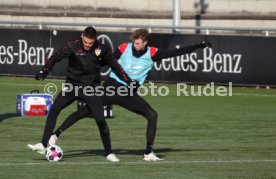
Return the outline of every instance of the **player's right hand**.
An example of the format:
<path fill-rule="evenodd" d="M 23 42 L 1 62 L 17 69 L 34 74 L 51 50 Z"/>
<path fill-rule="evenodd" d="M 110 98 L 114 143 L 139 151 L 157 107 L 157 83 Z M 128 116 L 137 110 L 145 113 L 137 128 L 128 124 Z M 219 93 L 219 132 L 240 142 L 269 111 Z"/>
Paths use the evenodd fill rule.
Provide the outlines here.
<path fill-rule="evenodd" d="M 35 79 L 38 80 L 44 80 L 46 77 L 48 73 L 49 72 L 45 70 L 42 70 L 38 71 L 35 75 Z"/>

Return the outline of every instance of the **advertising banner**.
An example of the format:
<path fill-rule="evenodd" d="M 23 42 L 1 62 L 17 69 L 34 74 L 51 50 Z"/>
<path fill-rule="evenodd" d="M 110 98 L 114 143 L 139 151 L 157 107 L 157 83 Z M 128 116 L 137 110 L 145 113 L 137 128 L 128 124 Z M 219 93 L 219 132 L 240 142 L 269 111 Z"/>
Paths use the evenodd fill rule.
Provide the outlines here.
<path fill-rule="evenodd" d="M 159 50 L 174 49 L 194 44 L 203 41 L 209 41 L 213 46 L 213 48 L 199 49 L 191 53 L 165 59 L 160 59 L 154 66 L 147 79 L 150 81 L 167 82 L 211 83 L 210 82 L 226 84 L 231 83 L 241 85 L 265 85 L 276 86 L 276 70 L 273 69 L 276 65 L 276 50 L 275 37 L 232 36 L 206 35 L 172 34 L 164 34 L 152 33 L 150 36 L 149 45 L 157 47 Z M 32 76 L 43 67 L 47 59 L 56 51 L 61 48 L 69 41 L 80 37 L 81 32 L 75 31 L 36 30 L 19 29 L 0 29 L 0 75 L 17 75 Z M 98 40 L 108 45 L 114 51 L 120 43 L 131 41 L 130 37 L 131 33 L 121 32 L 98 32 Z M 65 77 L 67 70 L 67 59 L 62 59 L 54 68 L 50 75 L 54 77 Z M 103 75 L 107 75 L 108 69 L 107 67 L 102 70 Z"/>

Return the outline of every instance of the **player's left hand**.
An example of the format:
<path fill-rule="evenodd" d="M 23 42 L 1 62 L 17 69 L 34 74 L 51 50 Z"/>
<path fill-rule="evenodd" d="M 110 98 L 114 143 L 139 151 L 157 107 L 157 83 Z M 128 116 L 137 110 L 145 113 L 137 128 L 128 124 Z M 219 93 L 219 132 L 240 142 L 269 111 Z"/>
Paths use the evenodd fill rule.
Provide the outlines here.
<path fill-rule="evenodd" d="M 203 41 L 197 44 L 199 48 L 207 48 L 205 47 L 209 48 L 212 48 L 212 46 L 209 42 Z"/>

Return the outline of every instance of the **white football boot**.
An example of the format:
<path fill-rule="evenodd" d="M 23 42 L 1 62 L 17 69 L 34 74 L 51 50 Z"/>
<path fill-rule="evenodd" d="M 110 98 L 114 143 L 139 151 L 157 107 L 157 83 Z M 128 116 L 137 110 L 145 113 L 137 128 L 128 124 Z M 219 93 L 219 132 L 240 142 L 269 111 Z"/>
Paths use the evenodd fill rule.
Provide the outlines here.
<path fill-rule="evenodd" d="M 165 160 L 163 159 L 159 159 L 161 158 L 157 157 L 155 153 L 152 152 L 148 154 L 144 154 L 144 156 L 143 160 L 148 161 L 156 161 Z"/>
<path fill-rule="evenodd" d="M 42 143 L 38 143 L 33 145 L 32 144 L 28 144 L 27 147 L 32 150 L 38 152 L 40 154 L 45 155 L 46 148 L 44 147 Z"/>
<path fill-rule="evenodd" d="M 53 136 L 52 134 L 48 142 L 50 146 L 51 145 L 56 145 L 56 143 L 58 139 L 56 135 L 57 134 L 53 134 Z"/>
<path fill-rule="evenodd" d="M 119 162 L 119 160 L 116 156 L 115 154 L 110 154 L 106 156 L 106 159 L 112 162 Z"/>

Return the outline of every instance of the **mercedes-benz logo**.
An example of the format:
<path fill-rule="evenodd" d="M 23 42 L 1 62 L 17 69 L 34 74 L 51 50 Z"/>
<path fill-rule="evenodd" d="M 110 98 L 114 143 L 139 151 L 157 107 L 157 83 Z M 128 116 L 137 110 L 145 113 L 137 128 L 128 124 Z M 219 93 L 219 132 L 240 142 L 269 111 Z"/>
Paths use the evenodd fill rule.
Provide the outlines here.
<path fill-rule="evenodd" d="M 99 41 L 104 44 L 110 47 L 112 51 L 113 54 L 114 50 L 114 46 L 112 41 L 107 35 L 103 34 L 98 36 L 98 41 Z M 108 76 L 111 71 L 111 68 L 109 67 L 103 67 L 101 70 L 101 76 Z"/>

